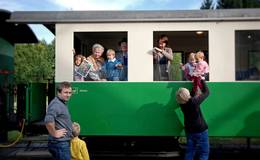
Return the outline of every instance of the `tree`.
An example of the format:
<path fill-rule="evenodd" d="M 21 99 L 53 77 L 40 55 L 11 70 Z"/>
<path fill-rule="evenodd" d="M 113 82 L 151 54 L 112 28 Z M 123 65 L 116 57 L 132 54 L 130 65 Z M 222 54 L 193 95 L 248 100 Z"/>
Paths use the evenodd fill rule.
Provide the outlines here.
<path fill-rule="evenodd" d="M 242 0 L 245 1 L 243 5 L 243 8 L 260 8 L 260 0 Z"/>
<path fill-rule="evenodd" d="M 173 54 L 173 59 L 170 71 L 170 80 L 177 81 L 183 80 L 182 79 L 182 70 L 180 68 L 180 64 L 182 61 L 182 53 L 177 53 L 179 52 Z"/>
<path fill-rule="evenodd" d="M 214 7 L 213 0 L 204 0 L 200 8 L 201 9 L 214 9 Z"/>
<path fill-rule="evenodd" d="M 217 9 L 221 9 L 234 8 L 260 8 L 260 0 L 218 0 L 216 6 Z"/>
<path fill-rule="evenodd" d="M 38 82 L 42 83 L 46 82 L 50 79 L 53 79 L 54 75 L 54 55 L 55 57 L 54 48 L 54 41 L 50 44 L 48 44 L 44 41 L 39 42 L 41 43 L 35 44 L 16 44 L 15 49 L 14 59 L 15 65 L 15 81 L 17 84 L 22 83 Z"/>
<path fill-rule="evenodd" d="M 217 4 L 216 8 L 218 9 L 233 8 L 242 8 L 242 2 L 243 4 L 242 0 L 218 0 L 217 3 Z"/>

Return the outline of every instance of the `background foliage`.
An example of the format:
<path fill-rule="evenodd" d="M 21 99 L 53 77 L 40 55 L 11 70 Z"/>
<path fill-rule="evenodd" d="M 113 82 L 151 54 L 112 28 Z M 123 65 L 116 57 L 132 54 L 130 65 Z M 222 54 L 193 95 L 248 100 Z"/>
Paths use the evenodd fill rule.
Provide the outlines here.
<path fill-rule="evenodd" d="M 36 44 L 16 44 L 15 49 L 14 57 L 15 69 L 15 76 L 14 74 L 16 84 L 25 83 L 37 82 L 42 83 L 46 82 L 49 80 L 53 80 L 54 76 L 54 67 L 55 49 L 55 45 L 54 40 L 51 44 L 47 44 L 46 41 L 43 40 Z"/>
<path fill-rule="evenodd" d="M 214 3 L 213 4 L 213 0 L 204 0 L 201 5 L 200 9 L 223 9 L 240 8 L 260 8 L 260 0 L 218 0 Z"/>

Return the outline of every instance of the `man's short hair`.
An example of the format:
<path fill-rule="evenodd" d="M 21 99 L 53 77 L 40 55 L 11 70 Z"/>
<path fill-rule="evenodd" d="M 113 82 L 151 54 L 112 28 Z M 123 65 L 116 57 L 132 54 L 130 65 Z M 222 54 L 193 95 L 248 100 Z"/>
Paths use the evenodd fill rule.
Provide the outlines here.
<path fill-rule="evenodd" d="M 61 93 L 62 89 L 65 88 L 71 88 L 71 86 L 70 82 L 68 82 L 64 81 L 64 82 L 59 83 L 57 87 L 57 92 Z"/>
<path fill-rule="evenodd" d="M 127 43 L 127 38 L 123 38 L 122 40 L 118 42 L 119 47 L 121 44 L 122 43 L 124 42 Z"/>
<path fill-rule="evenodd" d="M 191 98 L 189 90 L 185 88 L 179 88 L 177 92 L 176 93 L 176 99 L 177 103 L 182 104 L 183 104 L 187 103 L 190 98 Z"/>

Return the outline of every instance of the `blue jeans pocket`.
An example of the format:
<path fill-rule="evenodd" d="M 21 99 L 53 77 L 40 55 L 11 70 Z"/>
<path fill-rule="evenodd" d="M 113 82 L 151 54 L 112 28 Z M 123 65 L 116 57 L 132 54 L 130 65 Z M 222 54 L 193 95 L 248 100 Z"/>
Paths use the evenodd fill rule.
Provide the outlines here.
<path fill-rule="evenodd" d="M 70 155 L 71 157 L 70 150 L 70 142 L 68 141 L 61 142 L 53 141 L 48 143 L 48 149 L 49 151 L 52 155 L 54 159 L 59 160 L 70 160 Z"/>

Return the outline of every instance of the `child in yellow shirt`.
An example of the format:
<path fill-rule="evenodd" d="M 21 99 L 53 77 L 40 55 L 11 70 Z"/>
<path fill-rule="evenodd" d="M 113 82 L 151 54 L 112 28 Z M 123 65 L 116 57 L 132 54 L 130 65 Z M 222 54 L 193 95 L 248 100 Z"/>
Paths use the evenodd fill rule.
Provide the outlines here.
<path fill-rule="evenodd" d="M 72 138 L 70 144 L 71 156 L 71 160 L 90 160 L 89 155 L 85 141 L 82 140 L 78 137 L 80 133 L 80 125 L 78 123 L 74 122 L 72 126 L 72 131 L 74 138 Z"/>

